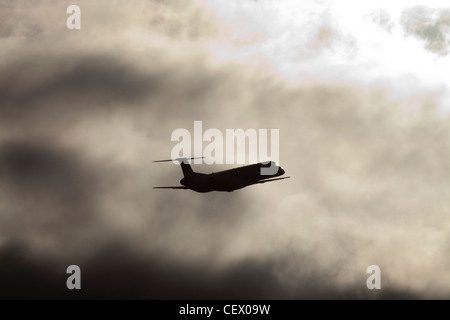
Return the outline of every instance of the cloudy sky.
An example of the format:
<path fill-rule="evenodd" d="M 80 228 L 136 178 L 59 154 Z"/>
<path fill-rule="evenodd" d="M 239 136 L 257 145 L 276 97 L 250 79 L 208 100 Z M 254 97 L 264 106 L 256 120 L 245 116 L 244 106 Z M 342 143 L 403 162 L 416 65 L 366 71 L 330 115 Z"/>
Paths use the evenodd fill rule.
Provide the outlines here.
<path fill-rule="evenodd" d="M 450 68 L 450 8 L 442 1 L 241 1 L 170 1 L 19 1 L 0 1 L 0 298 L 116 298 L 329 299 L 450 298 L 450 181 Z M 156 164 L 151 160 L 167 159 L 176 143 L 169 139 L 176 128 L 193 129 L 194 119 L 203 121 L 203 129 L 280 129 L 280 162 L 292 179 L 247 188 L 231 193 L 200 194 L 187 190 L 153 190 L 153 186 L 178 184 L 182 172 L 174 163 Z M 77 264 L 82 270 L 82 291 L 66 290 L 67 266 Z M 81 30 L 66 29 L 66 8 L 72 3 L 81 7 Z M 366 289 L 366 268 L 374 264 L 381 267 L 381 290 Z M 194 169 L 206 173 L 233 166 L 212 166 L 195 164 Z"/>

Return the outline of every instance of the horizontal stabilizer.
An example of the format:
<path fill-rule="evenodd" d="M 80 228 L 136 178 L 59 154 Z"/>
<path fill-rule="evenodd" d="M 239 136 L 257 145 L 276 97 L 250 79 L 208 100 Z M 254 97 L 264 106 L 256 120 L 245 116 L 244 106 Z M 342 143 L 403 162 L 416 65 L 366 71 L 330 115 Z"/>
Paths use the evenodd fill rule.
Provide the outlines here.
<path fill-rule="evenodd" d="M 178 158 L 174 159 L 160 160 L 156 160 L 152 162 L 172 162 L 174 161 L 185 162 L 185 163 L 189 160 L 199 159 L 203 159 L 206 157 L 193 157 L 189 158 Z"/>

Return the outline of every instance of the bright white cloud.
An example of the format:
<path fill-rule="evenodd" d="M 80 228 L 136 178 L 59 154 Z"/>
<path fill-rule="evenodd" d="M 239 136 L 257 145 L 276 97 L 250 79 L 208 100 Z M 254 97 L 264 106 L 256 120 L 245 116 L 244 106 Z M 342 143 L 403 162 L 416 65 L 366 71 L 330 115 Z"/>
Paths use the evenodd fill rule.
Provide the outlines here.
<path fill-rule="evenodd" d="M 445 1 L 343 1 L 284 1 L 280 2 L 266 1 L 208 1 L 209 6 L 222 18 L 223 35 L 227 40 L 214 47 L 215 53 L 225 59 L 231 59 L 259 64 L 263 62 L 293 81 L 317 80 L 350 82 L 370 86 L 376 85 L 388 89 L 393 97 L 405 99 L 420 95 L 435 95 L 441 111 L 449 112 L 450 80 L 449 68 L 450 60 L 445 56 L 440 56 L 426 49 L 425 45 L 416 38 L 406 36 L 400 20 L 405 8 L 417 5 L 423 5 L 438 8 L 449 6 Z"/>

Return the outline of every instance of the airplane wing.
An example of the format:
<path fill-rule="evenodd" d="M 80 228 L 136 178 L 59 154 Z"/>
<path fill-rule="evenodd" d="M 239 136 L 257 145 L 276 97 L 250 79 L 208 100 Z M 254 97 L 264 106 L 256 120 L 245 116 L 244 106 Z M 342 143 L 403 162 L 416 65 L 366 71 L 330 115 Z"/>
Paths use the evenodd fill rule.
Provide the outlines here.
<path fill-rule="evenodd" d="M 280 178 L 270 179 L 258 181 L 252 184 L 262 183 L 275 181 L 280 180 L 287 179 L 291 177 L 289 175 L 288 177 L 284 177 Z"/>
<path fill-rule="evenodd" d="M 187 187 L 183 186 L 164 186 L 160 187 L 153 187 L 153 189 L 188 189 Z"/>

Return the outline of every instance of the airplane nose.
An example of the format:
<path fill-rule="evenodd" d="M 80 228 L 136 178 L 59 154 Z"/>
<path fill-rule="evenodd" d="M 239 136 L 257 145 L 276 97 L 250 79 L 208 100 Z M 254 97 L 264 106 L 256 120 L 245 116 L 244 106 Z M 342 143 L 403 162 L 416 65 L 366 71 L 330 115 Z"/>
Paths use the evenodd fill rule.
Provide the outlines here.
<path fill-rule="evenodd" d="M 280 175 L 283 175 L 285 172 L 285 170 L 281 167 L 279 167 L 279 171 Z"/>

